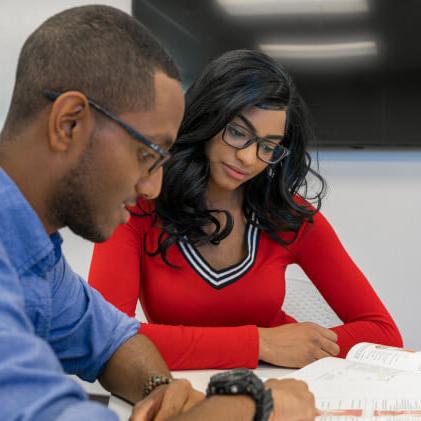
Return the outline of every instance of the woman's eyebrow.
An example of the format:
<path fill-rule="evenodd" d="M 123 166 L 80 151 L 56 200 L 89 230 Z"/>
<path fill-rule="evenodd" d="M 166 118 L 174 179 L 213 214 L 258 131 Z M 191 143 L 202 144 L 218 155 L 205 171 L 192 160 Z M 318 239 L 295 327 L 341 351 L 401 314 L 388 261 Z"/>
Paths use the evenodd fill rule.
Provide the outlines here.
<path fill-rule="evenodd" d="M 240 114 L 238 116 L 246 125 L 249 130 L 255 134 L 256 134 L 256 130 L 254 126 L 244 115 Z"/>
<path fill-rule="evenodd" d="M 247 127 L 253 134 L 258 135 L 254 126 L 244 115 L 240 114 L 237 116 L 245 123 Z M 279 135 L 272 134 L 264 136 L 264 138 L 271 139 L 276 139 L 280 140 L 284 139 L 284 135 Z"/>
<path fill-rule="evenodd" d="M 263 138 L 267 139 L 282 140 L 283 140 L 285 136 L 283 135 L 268 135 Z"/>

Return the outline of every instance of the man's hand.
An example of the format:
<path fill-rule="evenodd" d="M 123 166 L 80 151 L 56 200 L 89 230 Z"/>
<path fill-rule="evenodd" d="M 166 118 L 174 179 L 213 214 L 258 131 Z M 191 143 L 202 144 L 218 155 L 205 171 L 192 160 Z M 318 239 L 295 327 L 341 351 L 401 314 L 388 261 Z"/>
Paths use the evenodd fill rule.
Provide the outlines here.
<path fill-rule="evenodd" d="M 270 379 L 265 382 L 265 386 L 271 389 L 274 403 L 274 410 L 268 421 L 313 421 L 318 413 L 315 407 L 315 402 L 313 394 L 310 392 L 306 383 L 301 381 L 291 379 L 279 380 Z"/>
<path fill-rule="evenodd" d="M 294 368 L 300 368 L 316 360 L 326 357 L 338 355 L 340 350 L 337 344 L 337 337 L 336 333 L 315 323 L 309 322 L 288 324 L 272 328 L 259 328 L 259 359 L 275 365 Z"/>
<path fill-rule="evenodd" d="M 184 412 L 188 410 L 199 402 L 204 399 L 204 394 L 192 388 L 189 381 L 182 379 L 172 380 L 170 384 L 157 387 L 149 396 L 135 405 L 130 421 L 162 421 L 168 418 Z"/>

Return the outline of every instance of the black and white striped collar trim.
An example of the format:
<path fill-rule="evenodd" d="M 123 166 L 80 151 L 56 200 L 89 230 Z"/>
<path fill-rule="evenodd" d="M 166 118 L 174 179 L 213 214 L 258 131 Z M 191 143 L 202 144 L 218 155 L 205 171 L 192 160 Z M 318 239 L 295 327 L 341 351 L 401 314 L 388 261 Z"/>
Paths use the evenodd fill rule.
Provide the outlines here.
<path fill-rule="evenodd" d="M 256 258 L 258 246 L 259 231 L 257 227 L 250 223 L 248 223 L 246 232 L 248 253 L 246 257 L 238 264 L 219 271 L 212 268 L 195 248 L 190 243 L 184 242 L 177 242 L 186 260 L 201 277 L 214 288 L 220 289 L 231 284 L 243 276 L 253 265 Z"/>

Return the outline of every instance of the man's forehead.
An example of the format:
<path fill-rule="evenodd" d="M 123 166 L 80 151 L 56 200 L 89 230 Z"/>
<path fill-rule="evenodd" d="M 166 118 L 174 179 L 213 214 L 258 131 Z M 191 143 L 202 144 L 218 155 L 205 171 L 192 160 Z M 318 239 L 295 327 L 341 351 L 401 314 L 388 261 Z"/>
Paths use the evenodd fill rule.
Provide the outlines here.
<path fill-rule="evenodd" d="M 179 102 L 181 98 L 184 103 L 184 94 L 180 80 L 175 79 L 160 71 L 157 71 L 154 76 L 154 96 L 155 102 L 164 102 L 168 101 L 173 102 Z"/>
<path fill-rule="evenodd" d="M 180 121 L 174 119 L 166 113 L 161 113 L 155 110 L 151 110 L 147 111 L 141 111 L 122 114 L 121 118 L 134 129 L 149 140 L 154 143 L 165 149 L 169 149 L 174 142 L 178 132 Z"/>
<path fill-rule="evenodd" d="M 179 81 L 172 78 L 158 71 L 155 75 L 155 92 L 153 104 L 149 109 L 132 113 L 129 118 L 136 129 L 151 141 L 165 149 L 170 148 L 175 141 L 184 112 L 184 95 Z"/>

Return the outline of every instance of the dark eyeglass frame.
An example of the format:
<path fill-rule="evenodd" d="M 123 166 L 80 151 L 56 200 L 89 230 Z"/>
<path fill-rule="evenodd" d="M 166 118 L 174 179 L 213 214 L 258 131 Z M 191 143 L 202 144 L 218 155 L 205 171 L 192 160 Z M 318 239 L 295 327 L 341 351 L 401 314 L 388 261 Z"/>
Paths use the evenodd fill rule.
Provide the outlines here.
<path fill-rule="evenodd" d="M 117 124 L 122 128 L 135 140 L 139 142 L 148 147 L 158 154 L 160 155 L 153 164 L 148 170 L 148 172 L 150 175 L 157 171 L 161 167 L 170 159 L 171 155 L 170 153 L 148 139 L 142 134 L 120 119 L 115 115 L 100 105 L 92 99 L 86 96 L 89 105 L 97 111 Z M 44 94 L 46 98 L 53 102 L 61 95 L 64 93 L 46 90 Z"/>
<path fill-rule="evenodd" d="M 224 143 L 236 149 L 245 149 L 250 146 L 254 143 L 257 143 L 256 154 L 257 158 L 264 162 L 268 164 L 275 164 L 287 157 L 290 153 L 289 149 L 282 145 L 272 141 L 263 137 L 259 137 L 256 133 L 252 133 L 246 128 L 238 125 L 234 123 L 230 122 L 224 128 L 222 134 L 222 139 Z M 250 136 L 249 140 L 245 142 L 245 144 L 241 146 L 235 146 L 230 143 L 225 139 L 225 135 L 226 131 L 229 126 L 238 127 L 242 130 L 247 132 Z M 276 146 L 282 148 L 282 152 L 280 156 L 277 160 L 273 161 L 269 161 L 264 159 L 259 156 L 259 149 L 262 142 L 267 142 L 272 143 Z"/>

